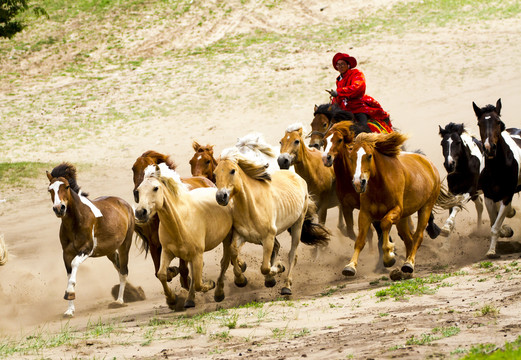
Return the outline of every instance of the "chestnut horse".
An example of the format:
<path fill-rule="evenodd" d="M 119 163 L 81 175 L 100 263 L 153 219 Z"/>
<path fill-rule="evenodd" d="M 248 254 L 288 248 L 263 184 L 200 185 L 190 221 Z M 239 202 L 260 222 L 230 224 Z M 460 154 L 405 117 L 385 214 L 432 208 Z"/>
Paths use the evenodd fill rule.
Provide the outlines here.
<path fill-rule="evenodd" d="M 231 261 L 237 265 L 237 248 L 232 249 L 232 210 L 230 206 L 223 207 L 218 205 L 215 200 L 216 188 L 200 188 L 189 191 L 187 186 L 181 181 L 178 174 L 163 164 L 157 165 L 152 165 L 147 168 L 147 174 L 136 190 L 139 195 L 139 201 L 135 209 L 136 222 L 146 223 L 150 217 L 157 215 L 159 219 L 159 237 L 162 247 L 160 268 L 157 275 L 163 286 L 167 303 L 171 309 L 175 308 L 176 296 L 170 289 L 167 282 L 167 268 L 175 256 L 189 263 L 193 279 L 190 285 L 189 293 L 184 305 L 185 308 L 195 306 L 195 291 L 207 292 L 215 287 L 215 281 L 202 281 L 203 261 L 203 253 L 211 250 L 223 243 L 223 256 L 221 262 L 221 270 L 214 296 L 216 302 L 224 299 L 223 281 L 224 275 Z M 239 266 L 233 266 L 236 276 L 242 275 L 242 271 Z M 243 276 L 241 282 L 235 282 L 240 286 L 246 285 L 246 280 Z"/>
<path fill-rule="evenodd" d="M 484 147 L 485 165 L 479 179 L 479 185 L 483 192 L 485 199 L 485 205 L 490 218 L 491 228 L 491 238 L 490 247 L 486 255 L 490 258 L 496 258 L 496 244 L 498 236 L 513 236 L 513 230 L 502 225 L 505 218 L 514 216 L 515 212 L 511 204 L 513 195 L 521 190 L 521 140 L 519 136 L 521 130 L 516 128 L 507 129 L 500 117 L 501 99 L 497 99 L 496 106 L 490 105 L 480 108 L 473 102 L 474 111 L 477 118 L 482 143 Z"/>
<path fill-rule="evenodd" d="M 146 253 L 150 252 L 153 262 L 156 276 L 159 269 L 161 253 L 161 245 L 158 236 L 159 220 L 157 216 L 152 216 L 147 223 L 136 223 L 136 232 L 142 240 L 143 247 Z M 139 202 L 139 194 L 136 189 L 144 179 L 144 173 L 147 166 L 165 163 L 170 169 L 175 169 L 176 165 L 170 156 L 165 155 L 152 150 L 148 150 L 139 157 L 138 157 L 132 167 L 134 187 L 133 191 L 135 203 Z M 180 274 L 180 283 L 183 288 L 189 289 L 189 281 L 188 270 L 184 261 L 179 259 L 179 268 L 175 267 L 169 267 L 167 275 L 169 281 L 178 274 Z M 203 177 L 182 178 L 183 182 L 192 188 L 207 187 L 215 187 L 214 183 Z"/>
<path fill-rule="evenodd" d="M 82 192 L 76 182 L 76 170 L 74 166 L 68 163 L 62 163 L 46 174 L 50 182 L 48 189 L 53 205 L 52 209 L 57 217 L 61 219 L 61 223 L 59 235 L 63 251 L 63 257 L 68 277 L 68 284 L 64 298 L 69 301 L 65 316 L 73 316 L 75 310 L 74 301 L 77 270 L 80 264 L 90 257 L 107 256 L 119 273 L 120 284 L 118 297 L 115 303 L 116 306 L 123 306 L 123 296 L 128 274 L 128 255 L 134 231 L 134 217 L 132 208 L 126 201 L 118 197 L 108 196 L 100 197 L 92 201 L 87 198 L 87 194 Z"/>
<path fill-rule="evenodd" d="M 215 176 L 213 172 L 217 165 L 217 161 L 215 159 L 213 155 L 213 145 L 202 146 L 194 140 L 192 144 L 195 153 L 189 162 L 191 168 L 191 172 L 192 176 L 201 176 L 206 178 L 215 183 Z"/>
<path fill-rule="evenodd" d="M 284 271 L 284 267 L 279 262 L 275 265 L 275 236 L 289 229 L 291 233 L 291 248 L 288 255 L 288 271 L 284 286 L 281 291 L 281 295 L 291 295 L 292 271 L 296 263 L 296 251 L 300 241 L 309 245 L 326 245 L 329 240 L 329 234 L 323 226 L 312 222 L 315 211 L 315 206 L 308 193 L 308 189 L 305 180 L 295 173 L 285 170 L 279 170 L 270 175 L 264 163 L 257 163 L 239 153 L 236 148 L 224 149 L 215 172 L 218 190 L 215 198 L 220 205 L 225 206 L 233 199 L 232 211 L 233 215 L 234 238 L 241 236 L 244 240 L 263 246 L 263 258 L 260 272 L 265 276 L 265 286 L 270 287 L 274 286 L 276 282 L 273 276 Z"/>
<path fill-rule="evenodd" d="M 288 169 L 293 165 L 296 173 L 306 181 L 310 195 L 317 206 L 318 219 L 320 224 L 325 224 L 327 213 L 327 209 L 334 207 L 339 207 L 338 222 L 337 228 L 345 232 L 346 228 L 343 220 L 341 207 L 336 194 L 336 185 L 335 174 L 333 168 L 324 166 L 322 159 L 322 154 L 318 149 L 306 147 L 303 137 L 303 126 L 300 122 L 289 126 L 286 130 L 285 134 L 280 141 L 281 146 L 278 161 L 280 169 Z M 347 230 L 354 240 L 355 236 L 352 228 Z"/>
<path fill-rule="evenodd" d="M 4 241 L 4 236 L 2 233 L 0 236 L 0 266 L 2 266 L 6 264 L 8 260 L 8 251 Z"/>
<path fill-rule="evenodd" d="M 358 219 L 359 231 L 355 244 L 355 250 L 350 262 L 345 267 L 342 272 L 345 276 L 355 276 L 359 254 L 364 247 L 366 234 L 372 221 L 380 221 L 380 226 L 383 234 L 383 258 L 384 266 L 389 267 L 395 264 L 394 244 L 389 241 L 389 232 L 392 226 L 396 224 L 399 235 L 405 243 L 406 251 L 406 259 L 401 269 L 404 273 L 412 273 L 415 265 L 415 255 L 422 242 L 424 230 L 429 226 L 428 232 L 435 238 L 441 230 L 434 224 L 432 212 L 440 194 L 441 184 L 438 171 L 431 161 L 423 155 L 416 153 L 409 153 L 401 152 L 401 147 L 407 137 L 399 132 L 395 132 L 388 134 L 372 134 L 362 133 L 356 137 L 349 152 L 348 163 L 354 174 L 352 180 L 355 191 L 360 194 L 360 210 Z M 418 222 L 413 235 L 411 232 L 409 216 L 418 213 Z"/>

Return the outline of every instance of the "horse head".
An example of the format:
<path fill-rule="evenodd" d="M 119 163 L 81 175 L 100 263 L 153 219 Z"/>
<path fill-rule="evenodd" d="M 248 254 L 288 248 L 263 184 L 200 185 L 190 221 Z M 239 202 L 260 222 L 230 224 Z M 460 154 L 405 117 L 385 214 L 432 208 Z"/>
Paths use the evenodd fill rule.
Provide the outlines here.
<path fill-rule="evenodd" d="M 335 159 L 338 155 L 340 153 L 347 151 L 347 147 L 352 143 L 355 137 L 355 133 L 351 130 L 352 122 L 348 121 L 344 121 L 333 125 L 330 130 L 326 133 L 326 138 L 325 140 L 326 146 L 322 160 L 325 166 L 329 167 L 332 166 Z"/>
<path fill-rule="evenodd" d="M 495 157 L 498 142 L 502 133 L 505 129 L 505 125 L 501 120 L 500 116 L 501 106 L 501 99 L 497 99 L 496 107 L 490 104 L 480 109 L 473 101 L 473 106 L 478 122 L 478 128 L 479 126 L 481 140 L 483 144 L 485 156 L 490 159 Z"/>
<path fill-rule="evenodd" d="M 170 156 L 164 155 L 153 150 L 149 150 L 144 153 L 139 157 L 136 160 L 132 167 L 133 175 L 134 188 L 133 192 L 135 201 L 137 204 L 139 201 L 139 196 L 136 190 L 143 180 L 145 175 L 145 169 L 150 165 L 154 165 L 164 163 L 171 169 L 175 170 L 176 165 Z"/>
<path fill-rule="evenodd" d="M 310 139 L 309 147 L 313 147 L 319 150 L 324 146 L 324 139 L 326 134 L 330 128 L 332 124 L 333 112 L 333 105 L 329 104 L 323 104 L 319 106 L 315 105 L 314 112 L 314 117 L 311 123 L 311 127 L 312 131 L 307 135 Z"/>
<path fill-rule="evenodd" d="M 140 183 L 134 191 L 134 196 L 136 201 L 136 205 L 134 209 L 134 215 L 137 223 L 143 224 L 148 222 L 150 218 L 156 214 L 158 208 L 162 207 L 164 199 L 163 198 L 163 188 L 158 178 L 161 176 L 161 171 L 158 165 L 154 164 L 151 164 L 142 171 L 143 175 Z"/>
<path fill-rule="evenodd" d="M 280 149 L 280 154 L 277 160 L 279 165 L 280 169 L 289 169 L 292 164 L 296 163 L 299 159 L 299 154 L 301 146 L 305 146 L 302 138 L 303 132 L 303 128 L 302 124 L 298 123 L 289 126 L 286 130 L 285 134 L 280 141 L 281 148 Z"/>
<path fill-rule="evenodd" d="M 53 177 L 47 170 L 46 174 L 50 182 L 48 188 L 51 198 L 53 205 L 53 210 L 57 217 L 61 218 L 65 216 L 69 200 L 71 195 L 70 192 L 70 186 L 69 182 L 66 178 L 62 177 Z"/>
<path fill-rule="evenodd" d="M 202 146 L 195 141 L 192 143 L 195 153 L 189 163 L 191 167 L 191 172 L 192 176 L 200 176 L 205 177 L 215 183 L 215 177 L 213 173 L 217 163 L 213 155 L 213 145 Z"/>
<path fill-rule="evenodd" d="M 400 152 L 403 144 L 407 138 L 407 136 L 398 132 L 394 132 L 389 134 L 362 133 L 357 136 L 352 144 L 352 148 L 349 153 L 349 161 L 354 171 L 352 183 L 355 190 L 359 193 L 364 193 L 367 189 L 368 184 L 371 177 L 375 176 L 378 170 L 383 171 L 385 169 L 377 169 L 375 158 L 376 153 L 382 154 L 391 157 L 397 156 Z"/>
<path fill-rule="evenodd" d="M 452 122 L 443 127 L 439 126 L 439 134 L 442 139 L 441 141 L 442 151 L 444 158 L 444 166 L 448 173 L 454 172 L 457 166 L 460 157 L 464 156 L 466 152 L 464 143 L 461 136 L 465 131 L 464 124 L 456 124 Z"/>

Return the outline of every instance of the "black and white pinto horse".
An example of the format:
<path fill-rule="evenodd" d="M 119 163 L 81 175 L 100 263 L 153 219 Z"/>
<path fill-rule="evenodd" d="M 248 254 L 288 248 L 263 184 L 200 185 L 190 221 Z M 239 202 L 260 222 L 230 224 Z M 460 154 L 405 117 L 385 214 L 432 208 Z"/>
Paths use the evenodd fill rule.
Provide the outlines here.
<path fill-rule="evenodd" d="M 506 216 L 516 214 L 511 203 L 514 194 L 521 190 L 521 144 L 520 129 L 514 128 L 507 129 L 500 117 L 501 106 L 501 99 L 497 100 L 496 106 L 490 105 L 480 108 L 473 102 L 474 111 L 477 116 L 481 139 L 484 148 L 485 166 L 479 177 L 479 186 L 482 190 L 485 198 L 485 203 L 491 222 L 491 240 L 490 247 L 487 253 L 487 258 L 495 258 L 499 257 L 496 253 L 496 245 L 498 236 L 513 236 L 513 230 L 501 226 Z"/>
<path fill-rule="evenodd" d="M 442 151 L 444 158 L 444 166 L 447 172 L 447 183 L 450 192 L 455 195 L 463 195 L 467 202 L 471 200 L 475 203 L 477 215 L 477 229 L 479 229 L 482 223 L 483 203 L 481 192 L 478 188 L 478 182 L 480 174 L 484 167 L 485 163 L 483 152 L 483 147 L 481 141 L 468 133 L 463 124 L 458 124 L 451 122 L 443 128 L 439 125 L 439 133 L 442 139 L 441 142 Z M 448 236 L 454 228 L 456 215 L 461 211 L 462 207 L 457 206 L 450 209 L 450 214 L 441 230 L 441 236 Z"/>

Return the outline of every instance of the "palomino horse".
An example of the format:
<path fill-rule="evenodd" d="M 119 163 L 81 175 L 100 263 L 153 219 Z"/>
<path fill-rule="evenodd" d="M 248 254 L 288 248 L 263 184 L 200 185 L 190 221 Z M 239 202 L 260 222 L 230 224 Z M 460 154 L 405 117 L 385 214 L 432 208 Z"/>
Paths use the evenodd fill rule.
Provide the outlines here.
<path fill-rule="evenodd" d="M 8 251 L 4 241 L 4 235 L 2 234 L 0 234 L 0 266 L 2 266 L 6 264 L 8 260 Z"/>
<path fill-rule="evenodd" d="M 159 220 L 156 216 L 152 216 L 147 223 L 136 223 L 136 232 L 142 240 L 143 247 L 146 253 L 150 252 L 153 262 L 156 276 L 159 269 L 161 253 L 161 245 L 159 241 L 158 234 Z M 133 192 L 135 201 L 139 203 L 139 195 L 137 188 L 143 180 L 145 169 L 150 165 L 154 165 L 163 163 L 173 170 L 177 167 L 171 157 L 152 150 L 148 150 L 139 157 L 138 157 L 132 167 L 133 175 L 134 188 Z M 175 267 L 170 267 L 167 273 L 168 281 L 180 273 L 180 283 L 183 288 L 188 289 L 190 280 L 189 279 L 187 265 L 180 259 L 179 264 L 179 268 Z M 182 178 L 183 182 L 192 188 L 207 187 L 215 187 L 214 183 L 203 177 Z"/>
<path fill-rule="evenodd" d="M 479 177 L 479 185 L 484 194 L 486 207 L 490 218 L 491 228 L 491 242 L 486 257 L 493 258 L 499 257 L 496 253 L 496 244 L 498 236 L 513 236 L 513 231 L 506 227 L 501 227 L 506 216 L 513 216 L 515 212 L 511 205 L 513 195 L 521 190 L 521 140 L 519 136 L 520 129 L 512 128 L 507 129 L 500 117 L 501 105 L 501 99 L 497 99 L 496 106 L 490 105 L 480 108 L 473 102 L 473 106 L 478 122 L 481 139 L 484 146 L 485 166 Z"/>
<path fill-rule="evenodd" d="M 217 161 L 215 159 L 213 155 L 213 145 L 202 146 L 194 140 L 192 144 L 195 153 L 189 163 L 191 167 L 191 172 L 192 176 L 201 176 L 206 178 L 215 183 L 215 176 L 213 172 L 217 165 Z"/>
<path fill-rule="evenodd" d="M 221 262 L 221 270 L 214 296 L 216 301 L 224 300 L 223 279 L 231 260 L 237 265 L 237 249 L 232 247 L 232 208 L 228 206 L 220 206 L 215 202 L 216 188 L 200 188 L 189 191 L 187 186 L 181 182 L 179 175 L 164 164 L 148 166 L 145 178 L 136 190 L 139 195 L 139 201 L 135 209 L 136 222 L 146 223 L 153 216 L 157 214 L 159 218 L 159 237 L 162 247 L 160 267 L 157 276 L 162 283 L 168 305 L 171 309 L 175 308 L 176 296 L 170 289 L 167 282 L 167 268 L 175 256 L 189 263 L 193 279 L 190 284 L 189 293 L 184 305 L 185 309 L 195 306 L 195 291 L 207 292 L 215 287 L 215 281 L 203 281 L 202 277 L 203 267 L 203 253 L 223 244 L 223 256 Z M 235 283 L 239 286 L 245 286 L 247 282 L 239 266 L 234 266 L 234 274 L 241 279 Z"/>
<path fill-rule="evenodd" d="M 334 124 L 345 121 L 350 121 L 352 129 L 356 134 L 363 132 L 371 132 L 371 128 L 366 124 L 360 124 L 352 113 L 341 109 L 337 104 L 323 104 L 319 106 L 315 105 L 314 110 L 314 117 L 311 124 L 312 131 L 306 136 L 310 138 L 309 146 L 319 149 L 325 146 L 325 136 Z"/>
<path fill-rule="evenodd" d="M 453 194 L 458 195 L 464 195 L 468 200 L 472 200 L 475 204 L 477 215 L 477 228 L 479 229 L 482 223 L 483 201 L 478 186 L 479 176 L 484 167 L 485 161 L 483 155 L 483 149 L 481 141 L 470 135 L 466 130 L 463 124 L 456 124 L 452 122 L 443 128 L 439 127 L 439 133 L 442 139 L 441 142 L 442 151 L 444 158 L 444 166 L 447 172 L 447 182 L 449 191 Z M 452 232 L 456 215 L 461 211 L 461 207 L 456 206 L 450 209 L 450 214 L 441 230 L 441 235 L 447 236 Z"/>
<path fill-rule="evenodd" d="M 105 256 L 112 262 L 119 274 L 120 283 L 118 296 L 115 306 L 123 306 L 123 296 L 128 274 L 128 255 L 134 231 L 134 217 L 132 208 L 126 201 L 118 197 L 106 196 L 90 201 L 80 189 L 76 181 L 76 170 L 74 166 L 68 163 L 62 163 L 46 174 L 50 182 L 48 189 L 53 203 L 53 210 L 56 216 L 61 219 L 61 223 L 59 235 L 63 251 L 63 257 L 68 277 L 68 284 L 64 298 L 69 301 L 65 316 L 73 316 L 75 309 L 74 305 L 76 278 L 78 268 L 87 258 Z"/>
<path fill-rule="evenodd" d="M 383 258 L 384 266 L 389 267 L 395 264 L 394 244 L 389 241 L 389 231 L 394 223 L 397 227 L 398 232 L 405 244 L 406 250 L 406 259 L 401 269 L 405 273 L 413 273 L 416 253 L 423 239 L 424 230 L 429 226 L 428 232 L 434 237 L 438 235 L 440 230 L 433 222 L 432 210 L 438 199 L 441 186 L 439 174 L 432 162 L 422 155 L 417 153 L 401 153 L 400 148 L 406 139 L 406 135 L 396 132 L 388 134 L 361 134 L 356 137 L 350 150 L 348 162 L 354 174 L 352 179 L 354 188 L 360 195 L 360 211 L 358 219 L 359 231 L 355 244 L 355 250 L 350 262 L 342 271 L 343 275 L 351 276 L 355 275 L 359 254 L 364 247 L 366 234 L 372 221 L 380 221 L 380 225 L 383 235 Z M 411 235 L 410 221 L 409 217 L 415 213 L 419 214 L 416 229 Z"/>
<path fill-rule="evenodd" d="M 276 274 L 285 271 L 281 263 L 275 264 L 275 258 L 277 254 L 275 250 L 276 243 L 275 236 L 289 229 L 291 233 L 291 248 L 288 255 L 288 271 L 284 286 L 281 291 L 282 296 L 291 294 L 292 276 L 292 271 L 296 261 L 296 251 L 300 241 L 309 245 L 326 245 L 329 239 L 329 235 L 327 231 L 322 225 L 313 223 L 312 219 L 315 212 L 315 206 L 309 195 L 306 182 L 298 175 L 287 170 L 279 170 L 270 175 L 264 163 L 259 164 L 239 153 L 235 148 L 223 150 L 218 166 L 215 170 L 218 190 L 215 198 L 220 205 L 225 206 L 233 199 L 232 211 L 233 215 L 234 238 L 241 236 L 244 240 L 263 246 L 263 258 L 260 272 L 265 276 L 265 286 L 270 287 L 274 286 L 276 282 L 274 278 Z"/>
<path fill-rule="evenodd" d="M 322 161 L 322 154 L 318 149 L 306 147 L 303 137 L 303 126 L 300 122 L 289 126 L 280 142 L 281 146 L 278 161 L 280 169 L 288 169 L 293 165 L 296 173 L 306 181 L 310 195 L 317 206 L 318 222 L 324 226 L 327 214 L 327 209 L 334 207 L 339 207 L 338 222 L 338 228 L 345 232 L 345 227 L 342 215 L 342 211 L 336 193 L 336 183 L 334 170 L 330 167 L 325 167 Z M 352 227 L 349 231 L 350 236 L 355 237 Z"/>

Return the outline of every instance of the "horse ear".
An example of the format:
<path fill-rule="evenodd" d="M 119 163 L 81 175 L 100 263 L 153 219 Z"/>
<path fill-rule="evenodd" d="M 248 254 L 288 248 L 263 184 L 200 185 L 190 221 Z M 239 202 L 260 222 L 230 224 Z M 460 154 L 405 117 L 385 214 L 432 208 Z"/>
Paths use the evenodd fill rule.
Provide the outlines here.
<path fill-rule="evenodd" d="M 456 127 L 458 135 L 460 135 L 460 137 L 463 133 L 465 129 L 464 127 L 464 123 L 461 123 L 459 127 L 458 125 L 457 129 Z"/>
<path fill-rule="evenodd" d="M 446 130 L 442 128 L 441 127 L 439 124 L 439 134 L 442 138 L 446 133 Z"/>
<path fill-rule="evenodd" d="M 498 115 L 499 116 L 500 116 L 501 106 L 502 108 L 501 99 L 500 97 L 497 101 L 496 106 L 496 111 Z"/>
<path fill-rule="evenodd" d="M 298 133 L 300 137 L 301 136 L 302 138 L 303 134 L 303 128 L 302 127 L 298 129 Z"/>
<path fill-rule="evenodd" d="M 318 106 L 315 104 L 314 108 L 314 112 L 316 112 L 318 110 Z"/>
<path fill-rule="evenodd" d="M 200 144 L 199 144 L 194 140 L 192 143 L 192 145 L 195 152 L 196 150 L 196 153 L 201 146 Z"/>
<path fill-rule="evenodd" d="M 51 181 L 52 181 L 53 178 L 51 174 L 47 171 L 46 170 L 46 174 L 50 182 Z"/>
<path fill-rule="evenodd" d="M 473 102 L 473 108 L 475 113 L 478 119 L 482 114 L 481 109 L 474 103 L 476 102 Z"/>
<path fill-rule="evenodd" d="M 155 167 L 155 174 L 154 172 L 155 177 L 159 177 L 158 178 L 161 176 L 161 172 L 160 168 L 158 164 L 156 164 Z"/>

